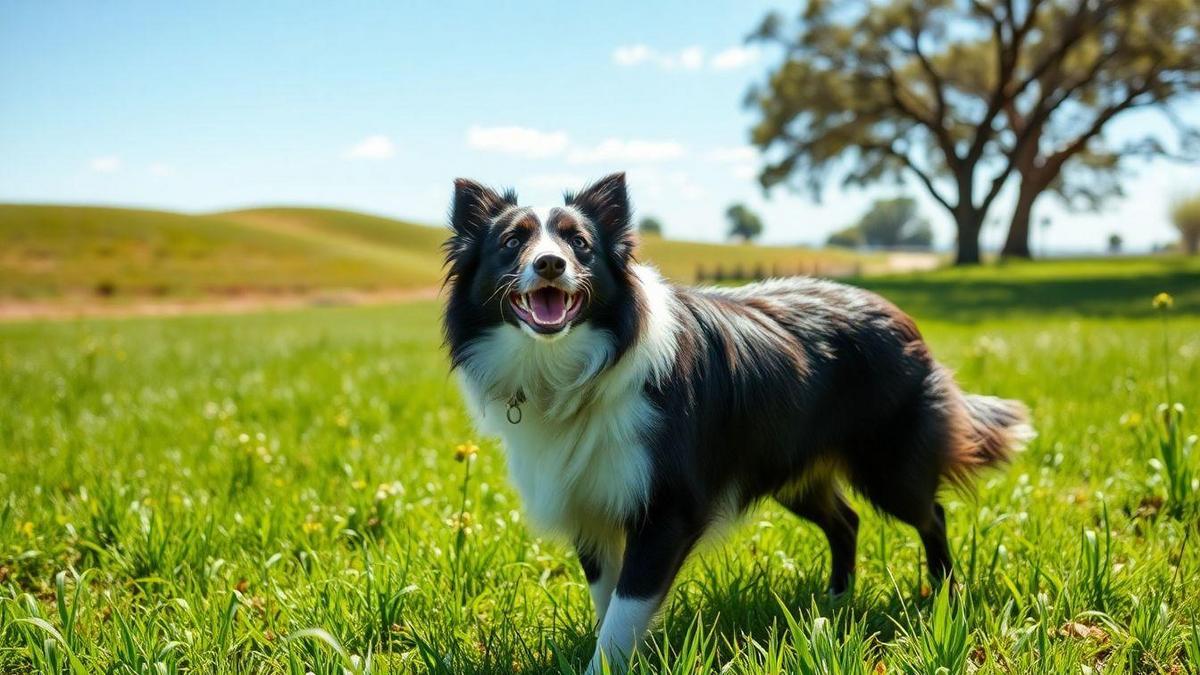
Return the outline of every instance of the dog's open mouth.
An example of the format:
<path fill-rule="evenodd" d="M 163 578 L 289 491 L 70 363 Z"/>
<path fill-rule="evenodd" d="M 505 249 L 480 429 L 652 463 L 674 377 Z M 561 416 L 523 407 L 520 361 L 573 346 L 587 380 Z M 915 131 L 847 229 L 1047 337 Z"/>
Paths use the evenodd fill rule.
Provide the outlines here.
<path fill-rule="evenodd" d="M 570 294 L 560 289 L 552 287 L 543 287 L 528 293 L 511 293 L 509 299 L 510 303 L 518 317 L 527 325 L 538 333 L 549 334 L 561 331 L 578 315 L 582 304 L 580 294 Z"/>

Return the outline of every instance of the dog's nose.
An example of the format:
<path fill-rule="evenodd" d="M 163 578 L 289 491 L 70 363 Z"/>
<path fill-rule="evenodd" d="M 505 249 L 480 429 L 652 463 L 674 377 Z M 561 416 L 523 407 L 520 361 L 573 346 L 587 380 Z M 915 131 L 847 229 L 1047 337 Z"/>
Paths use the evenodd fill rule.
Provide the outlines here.
<path fill-rule="evenodd" d="M 536 258 L 533 264 L 533 268 L 538 275 L 548 280 L 552 280 L 561 276 L 565 270 L 566 262 L 564 258 L 553 254 L 544 254 Z"/>

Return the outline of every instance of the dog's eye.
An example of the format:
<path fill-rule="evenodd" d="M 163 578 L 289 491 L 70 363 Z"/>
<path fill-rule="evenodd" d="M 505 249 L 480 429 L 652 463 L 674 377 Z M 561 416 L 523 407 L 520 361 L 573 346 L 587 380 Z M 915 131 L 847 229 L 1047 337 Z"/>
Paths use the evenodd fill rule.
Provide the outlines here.
<path fill-rule="evenodd" d="M 516 248 L 520 245 L 520 241 L 518 237 L 514 236 L 510 236 L 503 242 L 503 246 L 508 249 L 512 249 Z"/>
<path fill-rule="evenodd" d="M 576 236 L 572 238 L 571 242 L 574 247 L 581 249 L 588 249 L 588 243 L 586 239 L 580 235 L 576 235 Z"/>

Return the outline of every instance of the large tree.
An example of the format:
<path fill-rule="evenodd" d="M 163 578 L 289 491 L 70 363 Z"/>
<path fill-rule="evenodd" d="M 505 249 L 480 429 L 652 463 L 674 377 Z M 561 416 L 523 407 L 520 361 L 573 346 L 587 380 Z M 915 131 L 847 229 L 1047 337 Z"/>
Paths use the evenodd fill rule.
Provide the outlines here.
<path fill-rule="evenodd" d="M 772 13 L 752 37 L 782 45 L 786 55 L 763 87 L 751 91 L 749 101 L 762 115 L 751 136 L 770 159 L 759 178 L 766 189 L 797 178 L 817 195 L 830 173 L 841 173 L 845 185 L 862 185 L 885 179 L 914 178 L 952 216 L 957 228 L 958 264 L 979 262 L 979 231 L 1019 159 L 1042 151 L 1033 129 L 1046 129 L 1045 118 L 1099 90 L 1089 84 L 1109 70 L 1077 67 L 1078 58 L 1097 45 L 1111 47 L 1106 31 L 1134 6 L 1150 3 L 1176 6 L 1186 18 L 1196 0 L 882 0 L 870 3 L 829 0 L 810 0 L 794 26 Z M 1009 124 L 1029 100 L 1044 101 L 1022 129 Z M 1083 82 L 1059 76 L 1067 72 L 1093 75 Z"/>
<path fill-rule="evenodd" d="M 1007 127 L 1000 137 L 1010 149 L 1023 139 L 1023 147 L 1011 153 L 1019 183 L 1010 226 L 1002 254 L 1009 257 L 1030 257 L 1031 214 L 1037 198 L 1045 192 L 1053 192 L 1072 207 L 1099 208 L 1107 199 L 1122 196 L 1120 180 L 1129 159 L 1162 156 L 1185 159 L 1200 158 L 1200 131 L 1172 109 L 1172 103 L 1200 91 L 1200 2 L 1193 0 L 1146 0 L 1118 4 L 1098 21 L 1083 28 L 1083 35 L 1060 63 L 1042 73 L 1023 96 L 1009 100 L 1004 110 Z M 1153 108 L 1164 117 L 1165 125 L 1149 125 L 1143 134 L 1114 144 L 1103 133 L 1112 120 L 1138 108 Z M 1052 3 L 1044 9 L 1043 24 L 1059 25 L 1071 19 L 1064 6 Z M 1030 41 L 1034 54 L 1053 49 L 1053 38 L 1042 32 Z"/>

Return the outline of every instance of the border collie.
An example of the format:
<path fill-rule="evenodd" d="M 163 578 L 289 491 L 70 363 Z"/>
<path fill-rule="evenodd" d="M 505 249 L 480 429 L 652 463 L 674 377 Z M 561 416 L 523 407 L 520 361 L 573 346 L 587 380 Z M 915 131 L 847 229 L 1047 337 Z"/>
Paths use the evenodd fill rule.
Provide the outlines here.
<path fill-rule="evenodd" d="M 966 487 L 975 470 L 999 463 L 1033 436 L 1023 403 L 964 393 L 931 353 L 911 318 L 876 294 L 841 284 L 808 278 L 778 279 L 735 288 L 687 288 L 666 283 L 654 269 L 634 261 L 635 240 L 624 173 L 606 177 L 551 208 L 522 207 L 512 190 L 502 194 L 470 180 L 457 179 L 451 213 L 452 235 L 446 243 L 448 296 L 443 327 L 452 363 L 481 431 L 502 438 L 513 478 L 534 524 L 574 542 L 598 616 L 598 644 L 588 672 L 599 672 L 602 659 L 619 668 L 631 656 L 689 552 L 709 527 L 768 497 L 821 528 L 831 549 L 831 593 L 847 592 L 854 574 L 858 518 L 839 486 L 848 483 L 881 511 L 915 527 L 924 545 L 929 572 L 937 581 L 950 577 L 952 566 L 938 488 L 947 483 Z"/>

